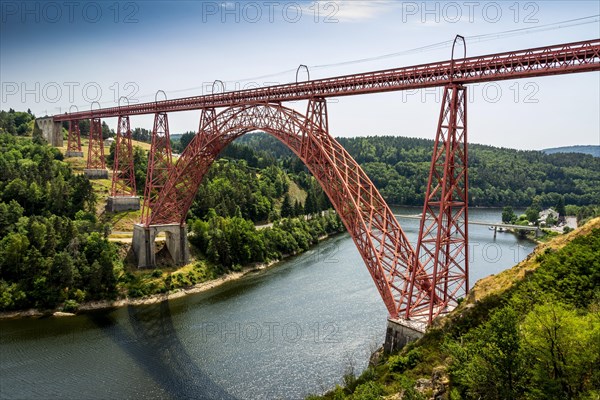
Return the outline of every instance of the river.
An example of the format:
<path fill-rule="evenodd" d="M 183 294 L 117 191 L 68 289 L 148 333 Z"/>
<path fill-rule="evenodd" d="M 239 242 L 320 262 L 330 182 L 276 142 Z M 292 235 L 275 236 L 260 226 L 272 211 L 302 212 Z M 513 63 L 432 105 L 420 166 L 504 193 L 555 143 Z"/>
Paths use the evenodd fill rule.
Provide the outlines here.
<path fill-rule="evenodd" d="M 150 306 L 131 307 L 102 311 L 66 318 L 49 318 L 0 321 L 0 399 L 154 399 L 158 398 L 299 399 L 313 393 L 320 393 L 342 382 L 343 373 L 353 369 L 357 374 L 366 367 L 370 353 L 383 342 L 387 313 L 365 266 L 348 233 L 324 241 L 308 252 L 287 260 L 272 268 L 252 274 L 209 291 Z M 486 226 L 470 225 L 471 284 L 481 278 L 504 270 L 526 257 L 535 246 L 532 242 L 517 239 L 512 233 L 498 233 L 496 240 Z M 470 209 L 470 219 L 478 221 L 499 222 L 501 211 L 496 209 Z M 412 243 L 416 242 L 418 220 L 400 219 L 402 226 Z M 417 214 L 419 210 L 395 208 L 399 214 Z"/>

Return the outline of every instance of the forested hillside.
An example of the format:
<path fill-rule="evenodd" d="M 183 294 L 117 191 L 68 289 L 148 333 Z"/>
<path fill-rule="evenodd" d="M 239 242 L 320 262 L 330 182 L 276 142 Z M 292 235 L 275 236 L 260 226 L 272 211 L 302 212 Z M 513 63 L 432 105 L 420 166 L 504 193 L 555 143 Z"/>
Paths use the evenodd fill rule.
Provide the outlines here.
<path fill-rule="evenodd" d="M 0 133 L 8 133 L 12 135 L 17 135 L 21 136 L 29 134 L 29 135 L 33 132 L 34 116 L 29 109 L 27 112 L 21 112 L 10 109 L 8 111 L 0 110 Z"/>
<path fill-rule="evenodd" d="M 543 206 L 555 206 L 560 196 L 564 196 L 564 203 L 574 205 L 600 204 L 600 159 L 589 155 L 570 153 L 545 154 L 537 151 L 525 151 L 472 144 L 469 146 L 470 206 L 503 206 L 508 205 L 525 207 L 530 205 L 533 197 L 538 195 Z M 365 170 L 389 203 L 405 205 L 422 205 L 430 166 L 433 140 L 390 136 L 373 137 L 339 138 L 337 139 Z M 235 141 L 256 149 L 271 149 L 276 156 L 284 159 L 283 164 L 294 170 L 298 162 L 283 144 L 265 133 L 247 135 Z"/>
<path fill-rule="evenodd" d="M 116 280 L 113 271 L 118 262 L 115 248 L 106 239 L 107 228 L 98 223 L 95 212 L 96 196 L 89 180 L 82 175 L 74 175 L 68 165 L 62 161 L 63 155 L 56 149 L 45 145 L 33 143 L 30 139 L 21 139 L 5 134 L 0 135 L 0 309 L 20 309 L 34 306 L 44 308 L 69 301 L 90 300 L 114 296 Z"/>
<path fill-rule="evenodd" d="M 587 154 L 591 155 L 595 157 L 600 157 L 600 145 L 578 145 L 574 146 L 568 146 L 551 148 L 540 150 L 546 154 L 565 153 L 576 153 Z"/>

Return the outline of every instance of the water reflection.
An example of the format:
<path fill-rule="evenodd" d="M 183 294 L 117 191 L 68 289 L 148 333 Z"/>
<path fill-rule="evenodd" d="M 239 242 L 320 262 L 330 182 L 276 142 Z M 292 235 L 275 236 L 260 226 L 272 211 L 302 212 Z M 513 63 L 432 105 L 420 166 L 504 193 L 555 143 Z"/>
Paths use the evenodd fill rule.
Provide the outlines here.
<path fill-rule="evenodd" d="M 181 399 L 207 399 L 232 400 L 236 399 L 229 394 L 198 367 L 181 342 L 172 321 L 169 302 L 165 300 L 161 302 L 141 307 L 128 306 L 128 320 L 132 329 L 131 333 L 125 329 L 108 313 L 97 313 L 90 315 L 90 319 L 116 344 L 135 361 L 137 365 L 151 376 L 157 384 L 168 394 L 174 398 Z"/>

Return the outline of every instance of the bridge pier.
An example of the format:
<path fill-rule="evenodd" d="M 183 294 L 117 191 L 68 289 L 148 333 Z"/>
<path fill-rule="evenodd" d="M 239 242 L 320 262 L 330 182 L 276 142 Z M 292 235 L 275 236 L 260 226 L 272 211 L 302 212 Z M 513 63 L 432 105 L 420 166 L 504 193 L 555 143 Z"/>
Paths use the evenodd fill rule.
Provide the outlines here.
<path fill-rule="evenodd" d="M 427 325 L 426 321 L 420 322 L 414 320 L 396 319 L 392 319 L 388 319 L 386 335 L 384 346 L 384 352 L 388 354 L 399 350 L 406 346 L 407 344 L 420 338 L 424 335 Z"/>
<path fill-rule="evenodd" d="M 166 246 L 175 264 L 179 266 L 189 263 L 189 248 L 187 240 L 187 229 L 185 225 L 175 224 L 169 224 L 151 225 L 147 227 L 141 224 L 135 224 L 132 245 L 138 268 L 152 267 L 156 266 L 155 240 L 160 232 L 166 232 Z"/>
<path fill-rule="evenodd" d="M 109 196 L 107 200 L 106 210 L 110 212 L 118 212 L 132 210 L 140 210 L 140 196 Z"/>
<path fill-rule="evenodd" d="M 66 151 L 65 156 L 65 157 L 69 158 L 70 157 L 77 157 L 82 158 L 84 157 L 83 152 L 84 151 Z"/>
<path fill-rule="evenodd" d="M 84 169 L 84 174 L 87 178 L 91 180 L 98 179 L 108 179 L 108 170 L 104 169 L 85 168 L 87 169 Z"/>
<path fill-rule="evenodd" d="M 37 127 L 41 130 L 42 136 L 46 142 L 52 146 L 57 147 L 62 147 L 63 145 L 62 122 L 55 122 L 51 116 L 46 118 L 39 118 L 35 120 Z"/>

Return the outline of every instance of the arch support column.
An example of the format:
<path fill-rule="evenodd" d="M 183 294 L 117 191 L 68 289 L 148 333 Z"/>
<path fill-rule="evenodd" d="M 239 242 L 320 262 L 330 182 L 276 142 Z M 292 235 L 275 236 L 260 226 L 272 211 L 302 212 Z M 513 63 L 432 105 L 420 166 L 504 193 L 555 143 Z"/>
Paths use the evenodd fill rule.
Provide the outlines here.
<path fill-rule="evenodd" d="M 425 319 L 429 325 L 438 315 L 451 311 L 458 303 L 459 298 L 466 296 L 468 292 L 468 177 L 467 118 L 466 87 L 455 83 L 445 86 L 431 164 L 429 178 L 422 215 L 417 246 L 417 254 L 420 265 L 415 264 L 415 272 L 412 276 L 407 314 L 413 318 Z M 423 281 L 428 281 L 425 293 L 416 286 Z"/>

